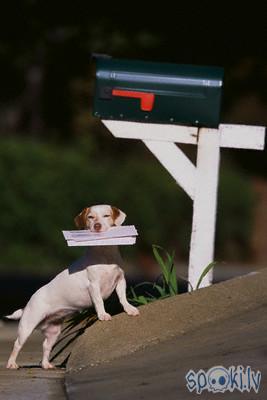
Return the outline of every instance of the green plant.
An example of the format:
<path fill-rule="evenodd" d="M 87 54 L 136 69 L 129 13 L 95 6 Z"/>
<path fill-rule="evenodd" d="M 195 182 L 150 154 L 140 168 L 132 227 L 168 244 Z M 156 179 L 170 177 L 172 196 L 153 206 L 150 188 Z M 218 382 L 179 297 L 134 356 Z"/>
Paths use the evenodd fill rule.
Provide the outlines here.
<path fill-rule="evenodd" d="M 206 266 L 201 274 L 196 286 L 195 290 L 199 289 L 200 286 L 203 280 L 208 273 L 216 264 L 216 262 L 212 262 Z"/>
<path fill-rule="evenodd" d="M 162 286 L 156 283 L 148 282 L 144 282 L 135 286 L 135 288 L 131 287 L 130 289 L 132 296 L 130 299 L 131 302 L 137 305 L 143 305 L 158 299 L 159 298 L 163 299 L 164 298 L 178 294 L 178 285 L 174 260 L 175 255 L 174 251 L 171 255 L 165 250 L 161 247 L 157 245 L 152 245 L 153 254 L 161 270 L 160 278 L 162 278 Z M 139 287 L 146 285 L 150 285 L 153 291 L 157 293 L 157 295 L 145 292 L 146 296 L 144 295 L 136 295 L 135 289 Z"/>
<path fill-rule="evenodd" d="M 178 294 L 178 278 L 175 267 L 174 263 L 174 259 L 175 253 L 170 254 L 160 246 L 154 245 L 152 247 L 154 256 L 161 270 L 160 278 L 162 278 L 162 286 L 156 283 L 150 282 L 144 282 L 130 288 L 131 293 L 132 297 L 131 296 L 130 301 L 136 305 L 142 305 L 147 304 L 158 299 L 163 299 L 167 297 L 173 296 Z M 215 266 L 216 262 L 212 262 L 207 266 L 206 266 L 200 276 L 195 289 L 189 281 L 184 278 L 179 278 L 186 281 L 190 287 L 191 291 L 199 289 L 200 286 L 203 280 L 210 270 Z M 145 294 L 139 295 L 136 294 L 136 288 L 146 285 L 150 285 L 153 291 L 156 291 L 157 295 L 153 295 L 146 291 Z M 160 254 L 164 252 L 165 258 Z"/>

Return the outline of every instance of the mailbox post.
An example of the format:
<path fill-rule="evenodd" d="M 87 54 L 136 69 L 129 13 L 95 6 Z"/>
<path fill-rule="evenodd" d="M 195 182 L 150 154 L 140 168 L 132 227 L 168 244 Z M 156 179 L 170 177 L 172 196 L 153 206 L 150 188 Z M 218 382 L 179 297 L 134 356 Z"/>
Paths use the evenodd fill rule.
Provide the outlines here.
<path fill-rule="evenodd" d="M 204 268 L 213 261 L 216 219 L 218 182 L 221 147 L 264 150 L 265 128 L 256 126 L 232 125 L 219 124 L 219 120 L 223 80 L 223 69 L 215 67 L 202 67 L 157 63 L 99 58 L 96 65 L 96 87 L 94 99 L 94 115 L 102 119 L 103 123 L 116 138 L 140 139 L 168 171 L 193 201 L 193 216 L 189 262 L 188 279 L 194 288 Z M 197 159 L 196 166 L 191 162 L 178 146 L 177 142 L 197 145 Z M 213 274 L 211 270 L 202 282 L 201 287 L 207 286 L 212 283 Z"/>

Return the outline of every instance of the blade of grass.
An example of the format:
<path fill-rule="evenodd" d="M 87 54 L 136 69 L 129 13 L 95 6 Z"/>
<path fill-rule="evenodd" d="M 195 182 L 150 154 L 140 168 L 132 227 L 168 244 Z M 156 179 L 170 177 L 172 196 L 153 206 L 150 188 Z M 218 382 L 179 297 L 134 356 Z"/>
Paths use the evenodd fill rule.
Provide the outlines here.
<path fill-rule="evenodd" d="M 159 248 L 160 250 L 164 250 L 164 249 L 157 245 L 152 245 L 153 252 L 154 256 L 160 267 L 162 271 L 163 276 L 167 284 L 169 280 L 168 277 L 168 270 L 166 266 L 164 261 L 159 252 Z"/>
<path fill-rule="evenodd" d="M 153 287 L 154 288 L 159 291 L 160 296 L 165 296 L 167 294 L 165 290 L 160 286 L 156 284 L 154 284 Z"/>
<path fill-rule="evenodd" d="M 170 293 L 173 295 L 177 295 L 178 293 L 178 287 L 177 280 L 176 269 L 174 263 L 174 252 L 171 257 L 167 252 L 168 260 L 169 258 L 170 272 L 169 282 L 170 288 Z"/>
<path fill-rule="evenodd" d="M 147 298 L 146 297 L 142 295 L 143 296 L 138 296 L 136 300 L 135 300 L 138 304 L 143 305 L 147 304 L 149 302 Z"/>
<path fill-rule="evenodd" d="M 130 288 L 133 298 L 129 300 L 131 300 L 135 301 L 139 298 L 138 297 L 135 292 L 133 288 L 132 287 Z"/>
<path fill-rule="evenodd" d="M 214 267 L 217 262 L 211 262 L 203 271 L 201 274 L 196 286 L 196 290 L 198 289 L 201 284 L 202 281 L 209 271 Z"/>
<path fill-rule="evenodd" d="M 178 278 L 186 282 L 190 287 L 191 291 L 193 291 L 194 290 L 192 285 L 189 280 L 184 277 L 180 275 L 179 274 Z M 191 292 L 188 293 L 191 294 Z"/>
<path fill-rule="evenodd" d="M 166 281 L 167 284 L 169 288 L 169 291 L 171 295 L 175 295 L 178 294 L 178 287 L 177 280 L 176 271 L 174 263 L 175 252 L 173 251 L 171 256 L 166 250 L 164 250 L 166 258 L 166 268 L 168 272 L 168 277 Z"/>

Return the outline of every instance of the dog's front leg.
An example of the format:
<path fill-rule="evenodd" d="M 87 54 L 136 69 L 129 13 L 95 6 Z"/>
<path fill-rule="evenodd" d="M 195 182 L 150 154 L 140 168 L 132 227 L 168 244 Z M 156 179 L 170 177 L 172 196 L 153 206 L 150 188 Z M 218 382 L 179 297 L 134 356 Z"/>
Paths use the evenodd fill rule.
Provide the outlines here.
<path fill-rule="evenodd" d="M 95 307 L 97 314 L 99 320 L 111 320 L 111 315 L 105 311 L 104 304 L 101 294 L 100 288 L 98 283 L 96 282 L 90 282 L 89 286 L 89 290 L 90 296 Z"/>
<path fill-rule="evenodd" d="M 126 282 L 123 274 L 119 280 L 116 287 L 116 292 L 118 296 L 119 300 L 122 305 L 124 310 L 128 315 L 135 316 L 139 315 L 140 313 L 138 309 L 132 305 L 127 301 L 126 292 Z"/>

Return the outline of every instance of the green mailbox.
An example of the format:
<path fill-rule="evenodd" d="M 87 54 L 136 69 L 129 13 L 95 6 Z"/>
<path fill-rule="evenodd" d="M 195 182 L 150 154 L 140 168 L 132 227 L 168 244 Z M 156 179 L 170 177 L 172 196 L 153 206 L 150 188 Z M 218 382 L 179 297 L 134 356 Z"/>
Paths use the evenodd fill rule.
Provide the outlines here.
<path fill-rule="evenodd" d="M 105 119 L 140 122 L 172 124 L 217 128 L 219 124 L 221 102 L 223 82 L 223 69 L 219 67 L 211 67 L 188 65 L 148 62 L 135 60 L 117 59 L 107 56 L 96 56 L 96 79 L 93 112 L 95 116 Z"/>

